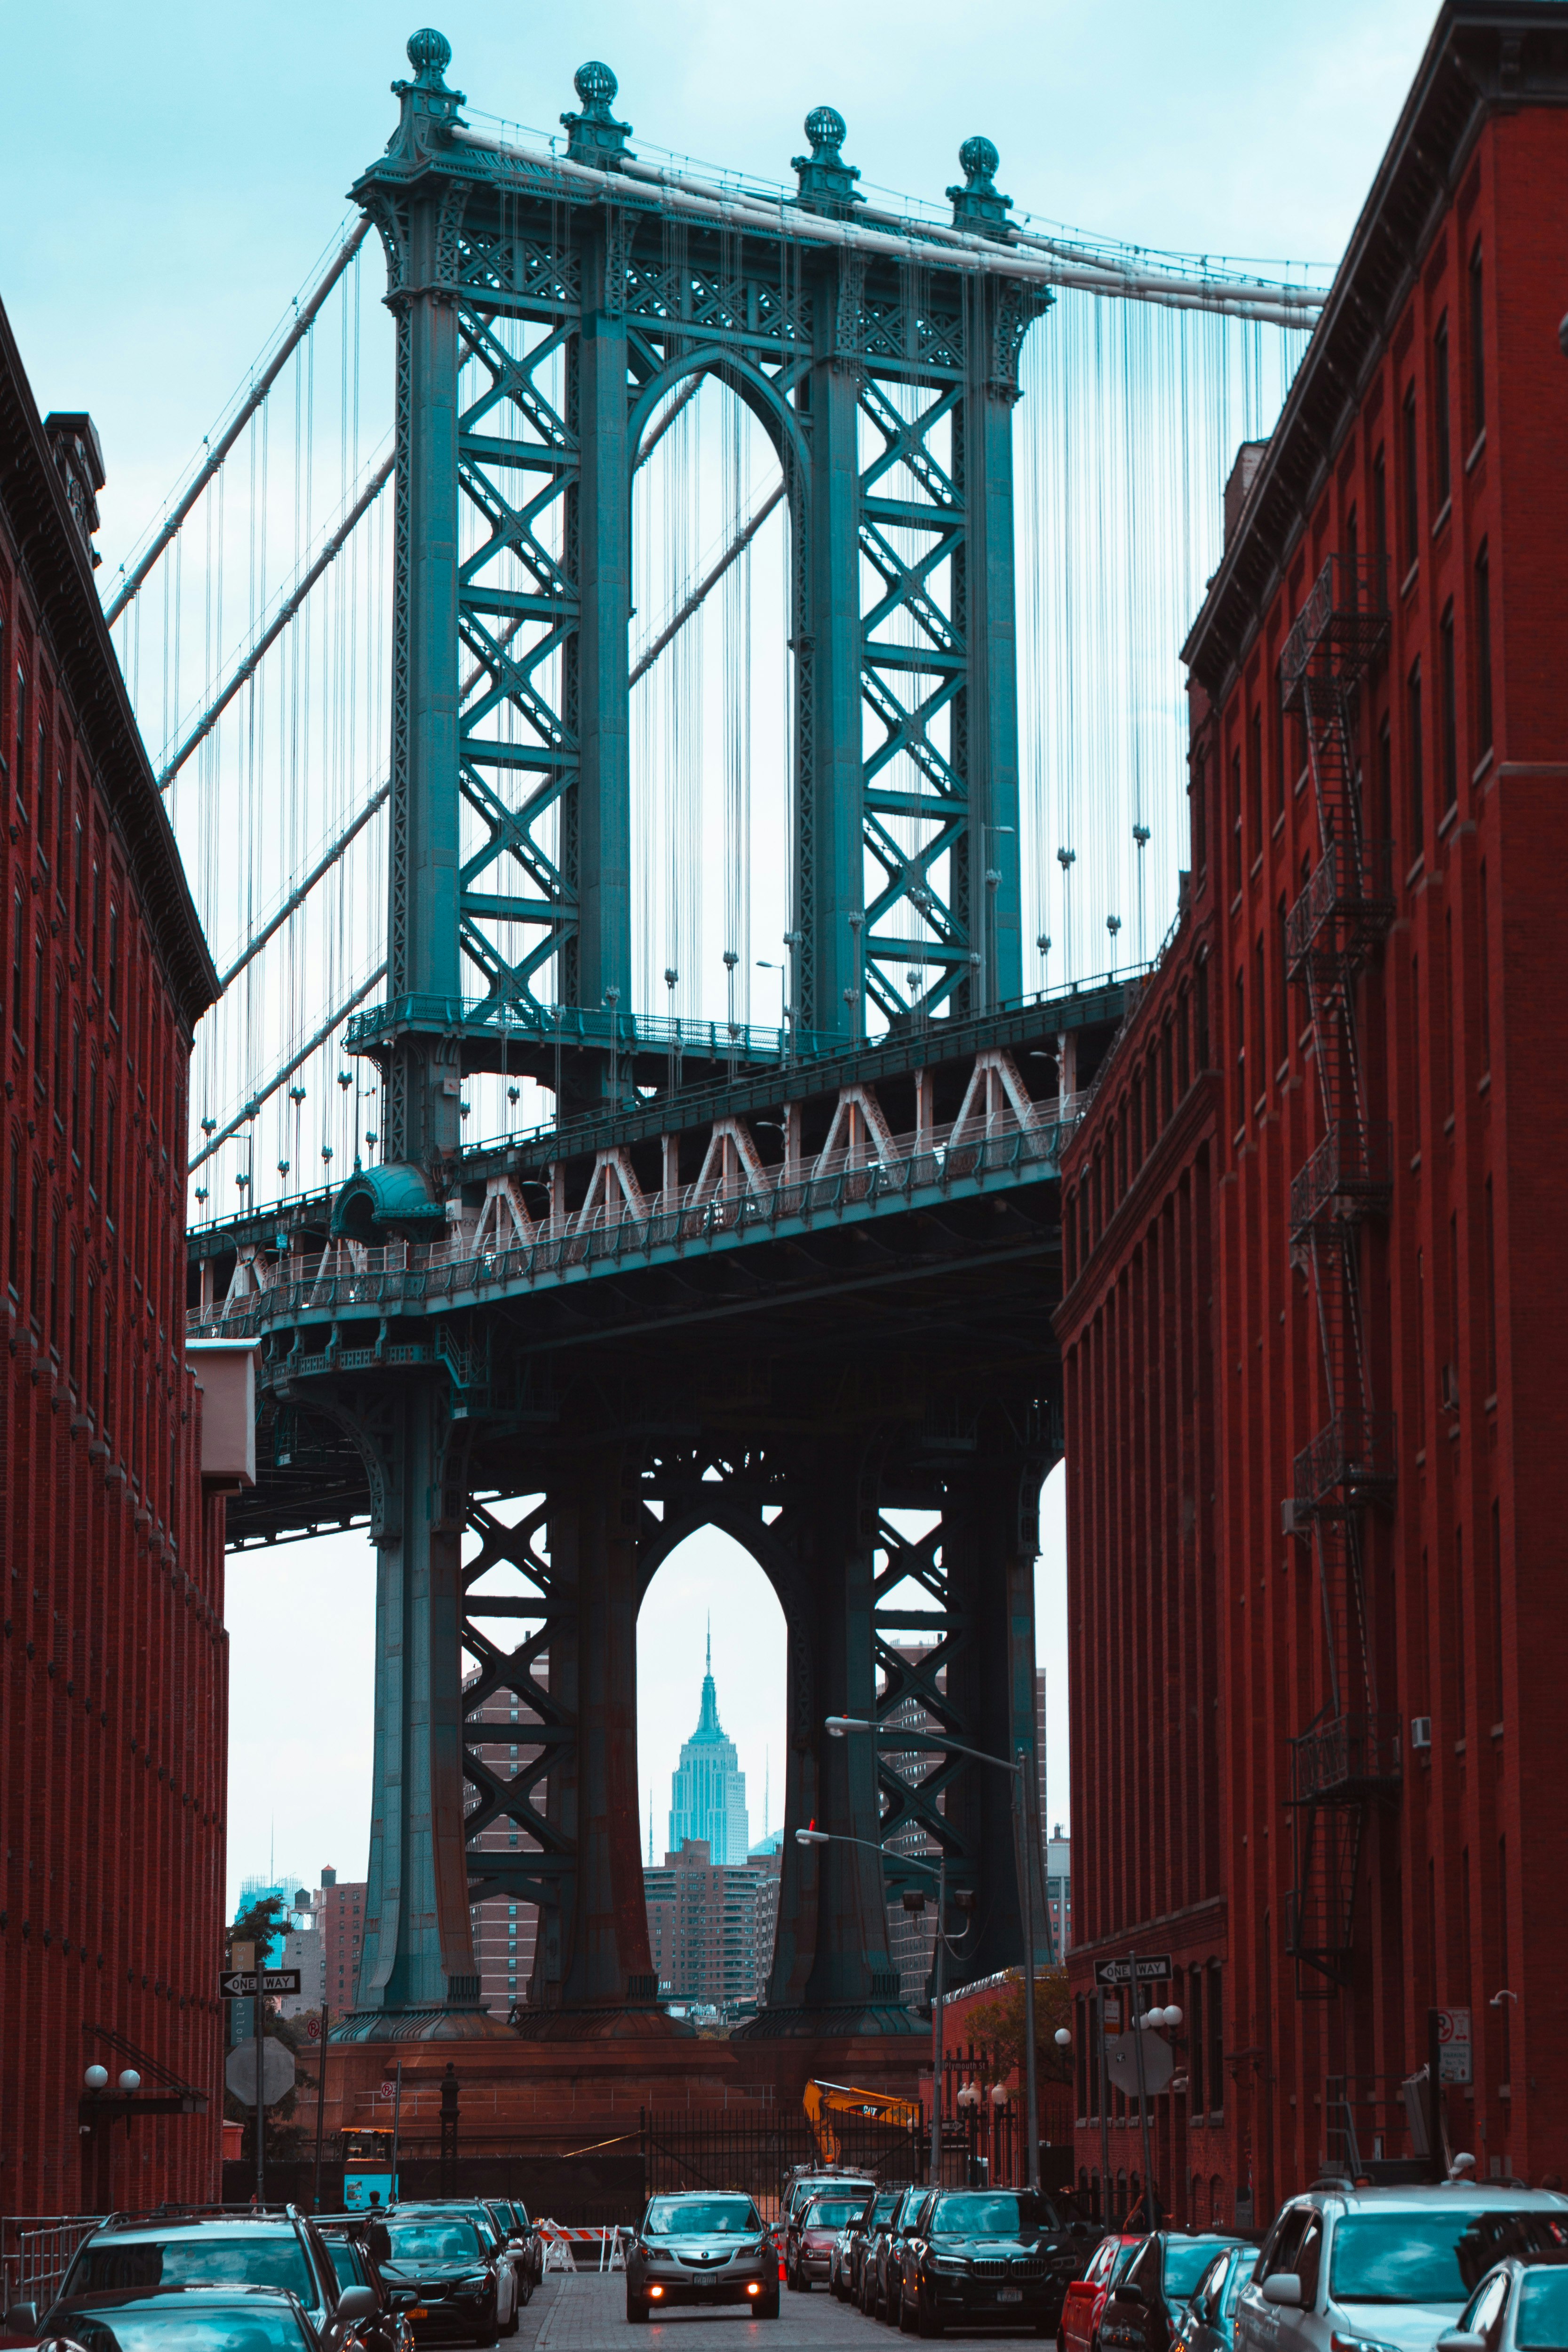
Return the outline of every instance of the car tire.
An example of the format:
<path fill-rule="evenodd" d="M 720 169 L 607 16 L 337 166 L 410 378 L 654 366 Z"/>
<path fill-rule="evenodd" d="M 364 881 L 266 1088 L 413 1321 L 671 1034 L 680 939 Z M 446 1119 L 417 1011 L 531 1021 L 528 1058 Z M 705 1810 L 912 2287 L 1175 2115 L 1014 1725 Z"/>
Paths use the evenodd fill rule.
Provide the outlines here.
<path fill-rule="evenodd" d="M 781 2297 L 776 2288 L 771 2297 L 761 2300 L 758 2305 L 758 2315 L 763 2318 L 778 2319 L 781 2313 Z"/>
<path fill-rule="evenodd" d="M 921 2338 L 929 2340 L 943 2335 L 943 2325 L 931 2295 L 922 2293 L 918 2298 L 916 2307 L 916 2333 Z"/>
<path fill-rule="evenodd" d="M 910 2303 L 907 2294 L 900 2293 L 897 2322 L 900 2332 L 906 2335 L 913 2334 L 916 2330 L 917 2319 L 916 2308 Z"/>
<path fill-rule="evenodd" d="M 628 2293 L 626 2299 L 626 2318 L 627 2323 L 635 2325 L 647 2324 L 648 2317 L 648 2310 L 647 2305 Z"/>

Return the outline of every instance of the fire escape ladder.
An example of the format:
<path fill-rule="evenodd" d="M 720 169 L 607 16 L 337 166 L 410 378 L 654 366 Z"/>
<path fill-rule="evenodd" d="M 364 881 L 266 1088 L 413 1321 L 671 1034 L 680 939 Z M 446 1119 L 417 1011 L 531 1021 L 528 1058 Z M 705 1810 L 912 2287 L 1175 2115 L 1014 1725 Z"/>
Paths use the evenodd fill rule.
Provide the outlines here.
<path fill-rule="evenodd" d="M 1356 1027 L 1359 983 L 1394 918 L 1386 845 L 1368 842 L 1363 822 L 1356 735 L 1359 687 L 1387 639 L 1385 565 L 1381 559 L 1330 556 L 1289 635 L 1280 669 L 1284 705 L 1302 719 L 1322 852 L 1287 921 L 1288 974 L 1306 993 L 1322 1112 L 1322 1136 L 1291 1185 L 1291 1252 L 1311 1275 L 1329 1417 L 1296 1459 L 1292 1518 L 1298 1535 L 1311 1529 L 1319 1576 L 1325 1656 L 1325 1700 L 1313 1722 L 1290 1740 L 1296 1882 L 1288 1907 L 1286 1943 L 1296 1962 L 1299 1998 L 1328 1998 L 1351 1977 L 1357 1872 L 1368 1804 L 1399 1787 L 1400 1721 L 1379 1706 L 1363 1575 L 1365 1511 L 1393 1500 L 1395 1467 L 1394 1418 L 1376 1410 L 1362 1300 L 1362 1227 L 1389 1203 L 1392 1160 L 1387 1124 L 1370 1119 Z"/>

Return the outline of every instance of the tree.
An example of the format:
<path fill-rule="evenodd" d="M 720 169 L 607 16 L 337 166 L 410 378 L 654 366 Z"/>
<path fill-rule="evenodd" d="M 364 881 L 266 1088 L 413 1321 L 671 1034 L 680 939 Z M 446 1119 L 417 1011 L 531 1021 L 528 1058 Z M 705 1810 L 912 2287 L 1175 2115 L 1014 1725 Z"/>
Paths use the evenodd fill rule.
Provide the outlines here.
<path fill-rule="evenodd" d="M 964 2030 L 995 2049 L 1001 2068 L 1024 2075 L 1026 2052 L 1025 1985 L 1021 1971 L 1012 1974 L 1005 1988 L 969 2012 Z M 1037 2074 L 1041 2080 L 1065 2082 L 1072 2080 L 1072 2050 L 1057 2047 L 1054 2037 L 1058 2029 L 1071 2026 L 1071 2004 L 1065 1968 L 1037 1970 L 1035 1979 Z"/>

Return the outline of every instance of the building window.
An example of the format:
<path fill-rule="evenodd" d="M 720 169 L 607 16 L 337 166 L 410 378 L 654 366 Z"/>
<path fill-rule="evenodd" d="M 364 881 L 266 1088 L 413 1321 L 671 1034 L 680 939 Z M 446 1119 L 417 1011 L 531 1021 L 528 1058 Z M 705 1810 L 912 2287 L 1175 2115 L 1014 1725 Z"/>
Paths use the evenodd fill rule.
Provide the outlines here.
<path fill-rule="evenodd" d="M 1419 453 L 1416 437 L 1416 402 L 1414 380 L 1406 388 L 1402 408 L 1403 513 L 1401 519 L 1404 539 L 1403 553 L 1406 569 L 1415 562 L 1419 544 Z"/>
<path fill-rule="evenodd" d="M 9 1151 L 7 1231 L 7 1255 L 9 1288 L 14 1297 L 20 1298 L 21 1196 L 20 1163 L 20 1139 L 13 1131 Z"/>
<path fill-rule="evenodd" d="M 1406 735 L 1405 758 L 1410 862 L 1424 854 L 1424 756 L 1421 667 L 1418 659 L 1412 667 L 1406 684 Z"/>
<path fill-rule="evenodd" d="M 1489 1071 L 1491 1059 L 1489 965 L 1489 898 L 1487 863 L 1483 860 L 1479 876 L 1478 929 L 1478 973 L 1479 988 L 1479 1024 L 1482 1069 Z"/>
<path fill-rule="evenodd" d="M 1391 845 L 1394 838 L 1393 772 L 1391 721 L 1386 712 L 1379 724 L 1377 745 L 1377 773 L 1378 779 L 1377 840 L 1382 845 Z"/>
<path fill-rule="evenodd" d="M 1477 704 L 1476 738 L 1478 763 L 1492 749 L 1494 733 L 1492 691 L 1492 657 L 1489 605 L 1489 562 L 1488 546 L 1483 542 L 1474 563 L 1474 617 Z"/>
<path fill-rule="evenodd" d="M 1187 2020 L 1189 2060 L 1189 2112 L 1194 2118 L 1206 2113 L 1205 2094 L 1204 1976 L 1203 1968 L 1194 1968 L 1189 1974 L 1189 2015 Z"/>
<path fill-rule="evenodd" d="M 1244 865 L 1242 825 L 1242 791 L 1241 753 L 1238 746 L 1233 751 L 1231 758 L 1231 827 L 1232 838 L 1231 877 L 1233 895 L 1238 894 L 1241 887 Z"/>
<path fill-rule="evenodd" d="M 1384 448 L 1380 445 L 1373 458 L 1371 474 L 1373 541 L 1373 551 L 1379 565 L 1378 597 L 1380 604 L 1386 593 L 1386 584 L 1382 575 L 1388 553 L 1386 462 Z"/>
<path fill-rule="evenodd" d="M 1469 360 L 1472 438 L 1479 438 L 1486 425 L 1486 401 L 1483 259 L 1481 243 L 1479 237 L 1472 250 L 1468 265 Z"/>
<path fill-rule="evenodd" d="M 1255 706 L 1251 715 L 1248 734 L 1248 797 L 1254 856 L 1261 856 L 1263 846 L 1262 723 L 1260 707 Z"/>
<path fill-rule="evenodd" d="M 1224 2044 L 1221 1963 L 1213 1961 L 1208 1965 L 1205 2004 L 1208 2053 L 1207 2062 L 1207 2082 L 1210 2114 L 1217 2116 L 1223 2112 L 1225 2103 L 1224 2084 Z"/>
<path fill-rule="evenodd" d="M 1442 773 L 1445 813 L 1457 805 L 1458 787 L 1458 753 L 1454 605 L 1450 599 L 1442 614 L 1439 634 L 1441 711 L 1440 715 Z"/>
<path fill-rule="evenodd" d="M 19 1049 L 22 1041 L 24 1015 L 24 977 L 26 919 L 25 901 L 22 887 L 18 882 L 14 895 L 11 987 L 12 998 L 12 1030 Z"/>
<path fill-rule="evenodd" d="M 1435 481 L 1439 512 L 1451 495 L 1451 460 L 1449 362 L 1447 320 L 1446 312 L 1439 321 L 1433 339 L 1433 418 Z"/>
<path fill-rule="evenodd" d="M 35 1076 L 41 1082 L 47 1077 L 45 1058 L 46 945 L 44 934 L 41 929 L 35 934 L 34 947 L 32 1057 Z"/>
<path fill-rule="evenodd" d="M 1277 934 L 1280 961 L 1279 986 L 1277 1000 L 1279 1017 L 1279 1039 L 1278 1062 L 1282 1066 L 1287 1063 L 1289 1051 L 1291 1019 L 1291 992 L 1287 949 L 1288 901 L 1282 893 L 1277 905 Z"/>

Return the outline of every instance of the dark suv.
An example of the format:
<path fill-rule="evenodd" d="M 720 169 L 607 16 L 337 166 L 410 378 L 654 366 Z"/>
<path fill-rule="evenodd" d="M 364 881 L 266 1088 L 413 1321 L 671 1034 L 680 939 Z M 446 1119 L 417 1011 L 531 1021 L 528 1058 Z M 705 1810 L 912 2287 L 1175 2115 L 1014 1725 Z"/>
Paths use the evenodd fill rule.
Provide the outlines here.
<path fill-rule="evenodd" d="M 1010 2319 L 1042 2335 L 1054 2335 L 1068 2280 L 1082 2261 L 1078 2234 L 1048 2198 L 1026 2189 L 938 2191 L 927 2200 L 903 2240 L 897 2293 L 900 2321 L 924 2337 L 942 2334 L 947 2324 Z"/>
<path fill-rule="evenodd" d="M 1169 2352 L 1184 2307 L 1213 2259 L 1227 2246 L 1241 2242 L 1233 2233 L 1156 2231 L 1149 2236 L 1121 2276 L 1110 2287 L 1100 2316 L 1100 2342 L 1109 2352 Z"/>
<path fill-rule="evenodd" d="M 377 2308 L 374 2294 L 363 2285 L 342 2288 L 325 2242 L 317 2228 L 292 2206 L 253 2213 L 190 2210 L 165 2216 L 112 2214 L 79 2245 L 61 2284 L 57 2306 L 114 2293 L 238 2286 L 272 2287 L 294 2295 L 328 2352 L 342 2352 Z M 46 2315 L 53 2333 L 73 2333 L 64 2323 L 53 2326 L 54 2313 Z"/>

